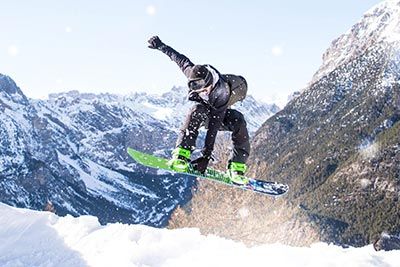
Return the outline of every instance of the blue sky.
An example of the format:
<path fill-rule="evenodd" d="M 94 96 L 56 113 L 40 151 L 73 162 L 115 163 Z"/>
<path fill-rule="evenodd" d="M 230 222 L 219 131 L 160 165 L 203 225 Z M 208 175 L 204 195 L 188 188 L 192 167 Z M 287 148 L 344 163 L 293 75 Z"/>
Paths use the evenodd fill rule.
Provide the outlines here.
<path fill-rule="evenodd" d="M 124 94 L 137 91 L 145 91 L 149 93 L 160 93 L 170 90 L 173 85 L 186 85 L 186 79 L 174 63 L 161 53 L 147 48 L 147 40 L 153 35 L 159 35 L 162 40 L 190 58 L 195 63 L 211 64 L 224 73 L 242 74 L 248 80 L 250 93 L 261 100 L 282 104 L 290 92 L 303 89 L 322 62 L 322 55 L 332 41 L 344 33 L 361 18 L 364 13 L 380 1 L 372 0 L 300 1 L 290 0 L 270 1 L 266 0 L 244 1 L 227 0 L 219 1 L 166 0 L 144 1 L 116 0 L 112 1 L 42 0 L 2 1 L 0 20 L 2 31 L 0 38 L 0 72 L 12 77 L 28 97 L 45 98 L 49 93 L 70 90 L 79 90 L 83 92 L 106 92 Z"/>

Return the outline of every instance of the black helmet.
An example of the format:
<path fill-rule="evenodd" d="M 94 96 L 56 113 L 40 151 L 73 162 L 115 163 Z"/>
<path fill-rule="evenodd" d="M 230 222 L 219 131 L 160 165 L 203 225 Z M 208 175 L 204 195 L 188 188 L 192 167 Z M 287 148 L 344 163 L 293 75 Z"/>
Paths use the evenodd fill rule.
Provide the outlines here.
<path fill-rule="evenodd" d="M 207 68 L 205 65 L 195 65 L 192 69 L 189 75 L 189 79 L 188 86 L 190 90 L 196 90 L 207 87 L 212 84 L 213 80 L 212 74 L 211 73 Z"/>

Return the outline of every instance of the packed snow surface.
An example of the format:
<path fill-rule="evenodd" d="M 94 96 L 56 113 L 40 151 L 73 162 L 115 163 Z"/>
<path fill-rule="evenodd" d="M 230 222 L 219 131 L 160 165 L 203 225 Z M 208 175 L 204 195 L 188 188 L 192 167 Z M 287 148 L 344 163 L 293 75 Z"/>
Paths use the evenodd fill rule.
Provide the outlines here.
<path fill-rule="evenodd" d="M 86 216 L 75 218 L 71 216 L 59 217 L 51 213 L 14 208 L 0 203 L 0 266 L 4 267 L 33 266 L 72 266 L 76 267 L 83 266 L 169 266 L 173 267 L 186 266 L 317 266 L 363 266 L 400 266 L 400 252 L 395 251 L 385 252 L 375 252 L 371 246 L 360 248 L 344 248 L 319 242 L 309 247 L 294 247 L 278 244 L 268 244 L 252 247 L 248 247 L 241 243 L 210 235 L 206 236 L 201 234 L 198 229 L 191 228 L 173 230 L 161 229 L 140 225 L 110 224 L 101 227 L 96 217 Z"/>

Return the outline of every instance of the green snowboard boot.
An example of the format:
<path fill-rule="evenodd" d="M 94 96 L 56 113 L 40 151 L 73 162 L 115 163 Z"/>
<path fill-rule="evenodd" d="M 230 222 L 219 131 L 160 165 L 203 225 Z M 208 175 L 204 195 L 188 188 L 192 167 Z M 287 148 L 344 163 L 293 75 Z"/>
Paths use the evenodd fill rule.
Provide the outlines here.
<path fill-rule="evenodd" d="M 168 161 L 168 163 L 169 167 L 175 171 L 180 172 L 185 172 L 188 170 L 191 153 L 191 151 L 180 147 L 178 147 L 172 151 L 172 159 Z"/>
<path fill-rule="evenodd" d="M 230 162 L 228 168 L 228 173 L 230 177 L 231 182 L 238 185 L 245 185 L 250 182 L 248 178 L 244 176 L 244 174 L 247 168 L 245 164 L 244 163 L 236 162 Z"/>

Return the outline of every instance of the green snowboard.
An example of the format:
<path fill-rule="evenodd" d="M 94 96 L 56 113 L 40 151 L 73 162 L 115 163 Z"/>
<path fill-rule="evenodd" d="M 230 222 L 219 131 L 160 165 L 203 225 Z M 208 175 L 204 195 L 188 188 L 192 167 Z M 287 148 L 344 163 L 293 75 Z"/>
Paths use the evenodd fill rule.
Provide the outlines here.
<path fill-rule="evenodd" d="M 269 181 L 257 180 L 258 179 L 249 178 L 249 183 L 245 185 L 239 185 L 232 183 L 227 173 L 209 168 L 207 168 L 206 172 L 203 174 L 195 170 L 190 166 L 189 167 L 188 171 L 182 172 L 178 172 L 174 170 L 168 166 L 168 159 L 163 158 L 148 154 L 146 154 L 128 147 L 127 152 L 136 162 L 145 166 L 169 171 L 171 172 L 178 173 L 186 174 L 190 176 L 199 177 L 206 179 L 216 181 L 228 185 L 246 190 L 254 191 L 255 192 L 272 196 L 279 196 L 284 194 L 289 190 L 288 185 Z"/>

